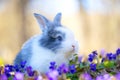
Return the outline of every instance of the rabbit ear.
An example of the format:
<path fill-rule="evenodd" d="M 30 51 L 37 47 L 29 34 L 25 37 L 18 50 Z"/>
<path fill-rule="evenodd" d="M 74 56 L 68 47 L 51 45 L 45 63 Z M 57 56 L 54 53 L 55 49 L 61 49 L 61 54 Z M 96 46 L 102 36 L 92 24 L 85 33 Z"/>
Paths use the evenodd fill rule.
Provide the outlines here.
<path fill-rule="evenodd" d="M 39 14 L 35 13 L 34 14 L 34 15 L 38 22 L 40 26 L 40 27 L 44 33 L 44 29 L 45 31 L 47 29 L 47 25 L 49 22 L 49 20 L 43 16 Z"/>
<path fill-rule="evenodd" d="M 61 16 L 62 14 L 61 13 L 57 13 L 57 14 L 54 19 L 54 23 L 58 26 L 61 26 Z"/>

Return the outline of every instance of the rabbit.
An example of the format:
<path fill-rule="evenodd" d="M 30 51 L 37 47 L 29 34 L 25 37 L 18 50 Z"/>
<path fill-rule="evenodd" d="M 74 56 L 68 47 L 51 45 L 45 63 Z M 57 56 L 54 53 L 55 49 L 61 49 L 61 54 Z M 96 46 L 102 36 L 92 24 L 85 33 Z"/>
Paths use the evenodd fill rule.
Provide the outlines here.
<path fill-rule="evenodd" d="M 34 15 L 37 20 L 42 31 L 42 33 L 34 36 L 24 43 L 20 51 L 16 56 L 15 60 L 14 61 L 14 65 L 16 65 L 20 63 L 22 61 L 27 61 L 26 66 L 31 66 L 33 69 L 38 71 L 42 73 L 46 73 L 49 70 L 50 62 L 55 61 L 57 66 L 63 63 L 64 63 L 68 65 L 69 60 L 73 54 L 78 52 L 78 40 L 77 42 L 72 31 L 66 27 L 64 27 L 61 23 L 61 13 L 57 13 L 53 21 L 48 20 L 47 18 L 40 14 L 36 13 L 34 13 Z"/>

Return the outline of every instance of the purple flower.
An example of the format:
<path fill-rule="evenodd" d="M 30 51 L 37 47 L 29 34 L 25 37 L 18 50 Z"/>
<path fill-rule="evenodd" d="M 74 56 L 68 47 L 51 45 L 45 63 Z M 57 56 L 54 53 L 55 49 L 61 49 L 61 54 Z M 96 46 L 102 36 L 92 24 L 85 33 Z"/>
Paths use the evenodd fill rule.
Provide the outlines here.
<path fill-rule="evenodd" d="M 105 74 L 103 75 L 104 79 L 105 80 L 111 80 L 111 76 L 109 74 Z"/>
<path fill-rule="evenodd" d="M 120 49 L 119 47 L 116 51 L 116 54 L 119 55 L 120 55 Z"/>
<path fill-rule="evenodd" d="M 51 70 L 46 74 L 49 80 L 58 80 L 58 76 L 59 74 L 57 70 Z"/>
<path fill-rule="evenodd" d="M 8 78 L 9 77 L 12 75 L 9 73 L 13 71 L 13 66 L 11 65 L 7 65 L 9 64 L 5 65 L 4 72 Z"/>
<path fill-rule="evenodd" d="M 3 75 L 0 75 L 0 80 L 8 80 L 7 76 L 5 74 L 1 74 Z"/>
<path fill-rule="evenodd" d="M 106 56 L 109 60 L 112 60 L 112 53 L 107 53 Z"/>
<path fill-rule="evenodd" d="M 7 65 L 9 64 L 5 65 L 5 70 L 10 72 L 14 71 L 14 66 L 12 65 Z"/>
<path fill-rule="evenodd" d="M 120 73 L 118 73 L 115 75 L 116 79 L 116 80 L 120 80 Z"/>
<path fill-rule="evenodd" d="M 116 60 L 116 56 L 118 56 L 116 54 L 108 53 L 106 55 L 109 61 L 110 60 Z"/>
<path fill-rule="evenodd" d="M 101 49 L 100 54 L 104 59 L 105 56 L 105 49 Z"/>
<path fill-rule="evenodd" d="M 112 80 L 112 77 L 108 74 L 103 74 L 105 75 L 100 75 L 96 77 L 96 80 Z"/>
<path fill-rule="evenodd" d="M 82 80 L 93 80 L 91 76 L 89 75 L 91 74 L 85 73 L 83 74 L 82 74 L 81 78 L 82 76 Z"/>
<path fill-rule="evenodd" d="M 50 67 L 48 68 L 52 70 L 56 69 L 56 63 L 54 62 L 50 62 Z"/>
<path fill-rule="evenodd" d="M 37 76 L 33 79 L 36 80 L 43 80 L 43 78 L 40 74 L 39 76 Z"/>
<path fill-rule="evenodd" d="M 34 71 L 33 71 L 31 66 L 27 66 L 29 67 L 26 67 L 27 74 L 32 77 L 33 75 L 34 77 Z"/>
<path fill-rule="evenodd" d="M 94 63 L 90 64 L 90 70 L 95 71 L 96 71 L 96 64 L 92 64 Z"/>
<path fill-rule="evenodd" d="M 101 76 L 97 76 L 96 79 L 97 80 L 104 80 L 104 77 L 100 75 Z"/>
<path fill-rule="evenodd" d="M 115 54 L 112 55 L 113 60 L 116 60 L 117 55 Z"/>
<path fill-rule="evenodd" d="M 78 58 L 78 62 L 81 63 L 82 61 L 82 56 L 79 56 Z"/>
<path fill-rule="evenodd" d="M 25 70 L 25 66 L 27 62 L 25 61 L 23 61 L 19 64 L 14 65 L 14 70 L 17 72 L 24 72 Z"/>
<path fill-rule="evenodd" d="M 68 68 L 64 63 L 60 65 L 57 70 L 58 70 L 60 76 L 62 73 L 67 73 L 68 72 Z"/>
<path fill-rule="evenodd" d="M 54 62 L 50 62 L 51 65 L 55 65 L 57 63 L 53 61 Z"/>
<path fill-rule="evenodd" d="M 96 50 L 95 52 L 94 50 L 92 53 L 88 55 L 89 57 L 88 56 L 88 61 L 92 62 L 96 56 L 97 54 Z"/>
<path fill-rule="evenodd" d="M 24 74 L 19 72 L 16 72 L 15 75 L 14 80 L 24 80 Z"/>
<path fill-rule="evenodd" d="M 69 70 L 73 75 L 76 71 L 76 69 L 74 64 L 69 66 Z"/>
<path fill-rule="evenodd" d="M 27 62 L 26 61 L 22 61 L 20 64 L 21 68 L 24 68 Z"/>
<path fill-rule="evenodd" d="M 14 70 L 17 72 L 21 72 L 21 69 L 20 71 L 21 67 L 18 65 L 14 65 Z"/>
<path fill-rule="evenodd" d="M 95 51 L 91 52 L 95 55 L 98 55 L 97 51 Z"/>
<path fill-rule="evenodd" d="M 103 63 L 105 60 L 105 58 L 102 58 L 101 62 Z"/>

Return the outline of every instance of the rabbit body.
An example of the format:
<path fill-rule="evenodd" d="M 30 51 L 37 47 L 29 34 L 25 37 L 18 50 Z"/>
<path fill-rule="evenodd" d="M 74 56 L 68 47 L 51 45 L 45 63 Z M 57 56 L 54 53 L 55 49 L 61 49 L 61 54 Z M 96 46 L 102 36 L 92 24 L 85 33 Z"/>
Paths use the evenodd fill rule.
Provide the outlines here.
<path fill-rule="evenodd" d="M 23 46 L 21 50 L 16 57 L 14 61 L 14 63 L 15 65 L 20 63 L 22 61 L 27 61 L 27 66 L 31 66 L 34 70 L 38 70 L 39 72 L 44 73 L 48 71 L 49 70 L 50 62 L 55 61 L 57 65 L 59 65 L 63 63 L 68 64 L 68 62 L 73 53 L 77 53 L 78 49 L 78 44 L 74 37 L 74 35 L 71 30 L 70 30 L 67 28 L 62 26 L 60 22 L 61 18 L 61 13 L 58 13 L 55 17 L 53 22 L 51 22 L 46 18 L 43 16 L 39 14 L 34 14 L 41 28 L 43 33 L 35 36 L 29 39 Z"/>

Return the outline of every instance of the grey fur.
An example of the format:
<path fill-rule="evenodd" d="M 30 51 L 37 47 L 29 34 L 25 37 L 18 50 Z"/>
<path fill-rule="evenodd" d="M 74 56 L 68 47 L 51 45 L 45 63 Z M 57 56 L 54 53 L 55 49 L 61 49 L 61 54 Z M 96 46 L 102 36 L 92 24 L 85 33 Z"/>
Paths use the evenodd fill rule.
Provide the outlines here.
<path fill-rule="evenodd" d="M 65 33 L 61 33 L 61 32 L 54 29 L 51 30 L 46 33 L 48 34 L 45 34 L 40 40 L 40 45 L 44 47 L 53 51 L 54 52 L 56 52 L 58 48 L 59 49 L 61 46 L 62 42 L 65 38 Z M 58 35 L 60 36 L 57 36 Z M 61 39 L 60 40 L 60 38 L 61 38 Z"/>
<path fill-rule="evenodd" d="M 17 55 L 14 61 L 14 65 L 19 65 L 22 61 L 26 61 L 27 59 L 27 63 L 29 63 L 28 60 L 29 62 L 32 55 L 32 45 L 31 47 L 32 42 L 31 41 L 27 43 L 26 44 L 24 47 L 24 49 L 21 49 L 21 50 Z"/>
<path fill-rule="evenodd" d="M 54 28 L 51 26 L 57 26 L 55 27 L 60 26 L 61 26 L 61 13 L 58 13 L 55 17 L 53 22 L 52 22 L 45 17 L 39 14 L 35 13 L 34 14 L 35 18 L 36 17 L 39 24 L 43 32 L 47 30 L 46 29 L 50 28 Z"/>
<path fill-rule="evenodd" d="M 61 13 L 59 13 L 55 16 L 54 21 L 54 22 L 57 26 L 61 26 Z"/>
<path fill-rule="evenodd" d="M 22 61 L 26 61 L 27 60 L 27 63 L 29 63 L 28 61 L 29 61 L 30 58 L 31 58 L 32 54 L 30 50 L 23 50 L 19 52 L 18 55 L 16 56 L 16 59 L 14 60 L 14 65 L 19 65 Z M 25 54 L 23 55 L 23 53 L 28 53 L 28 54 Z M 29 54 L 29 55 L 28 55 Z"/>
<path fill-rule="evenodd" d="M 56 53 L 57 52 L 57 49 L 61 48 L 62 46 L 61 46 L 62 43 L 65 40 L 66 36 L 64 32 L 61 32 L 57 29 L 58 27 L 62 27 L 62 25 L 61 25 L 61 13 L 59 13 L 55 16 L 54 21 L 52 22 L 47 19 L 47 18 L 44 17 L 45 17 L 39 14 L 36 14 L 36 13 L 34 15 L 37 18 L 37 20 L 43 32 L 41 35 L 34 37 L 28 40 L 27 43 L 26 42 L 22 49 L 21 50 L 16 57 L 14 61 L 14 65 L 19 64 L 20 62 L 22 62 L 22 61 L 27 61 L 27 65 L 29 65 L 30 62 L 33 55 L 34 56 L 34 54 L 35 53 L 33 49 L 33 46 L 36 46 L 36 44 L 35 45 L 33 44 L 35 41 L 37 41 L 36 43 L 38 43 L 38 45 L 37 46 L 43 47 L 46 48 L 46 50 L 51 50 L 51 52 Z M 43 53 L 44 55 L 45 53 Z M 40 56 L 42 56 L 41 54 Z M 34 53 L 31 52 L 34 52 Z M 47 56 L 47 54 L 46 55 Z M 39 48 L 38 48 L 39 49 Z M 39 53 L 39 52 L 38 52 Z"/>
<path fill-rule="evenodd" d="M 61 13 L 58 13 L 55 17 L 53 22 L 50 21 L 45 17 L 39 14 L 35 13 L 34 14 L 35 18 L 36 17 L 39 24 L 42 30 L 43 31 L 42 36 L 39 41 L 39 45 L 44 47 L 45 48 L 49 49 L 54 52 L 56 52 L 56 50 L 62 46 L 60 46 L 62 42 L 63 41 L 58 40 L 56 36 L 59 35 L 63 38 L 61 39 L 64 40 L 65 36 L 65 34 L 60 32 L 56 30 L 55 29 L 59 26 L 61 26 Z M 18 64 L 23 61 L 27 60 L 27 62 L 28 63 L 29 63 L 28 61 L 31 61 L 28 59 L 31 59 L 32 54 L 33 56 L 32 51 L 32 43 L 31 41 L 33 40 L 28 40 L 30 41 L 26 43 L 23 49 L 21 49 L 21 50 L 17 55 L 14 61 L 14 64 Z"/>
<path fill-rule="evenodd" d="M 61 22 L 61 13 L 58 13 L 55 17 L 53 22 L 51 22 L 44 17 L 42 15 L 42 19 L 43 17 L 47 28 L 46 32 L 45 30 L 42 35 L 43 35 L 41 39 L 39 41 L 41 46 L 42 46 L 53 51 L 54 52 L 56 52 L 58 48 L 62 47 L 60 46 L 62 42 L 62 41 L 59 41 L 56 36 L 59 35 L 60 35 L 60 36 L 62 39 L 63 41 L 65 39 L 65 33 L 61 33 L 61 32 L 56 30 L 57 27 L 62 27 Z M 39 15 L 40 14 L 36 15 L 39 16 Z"/>

